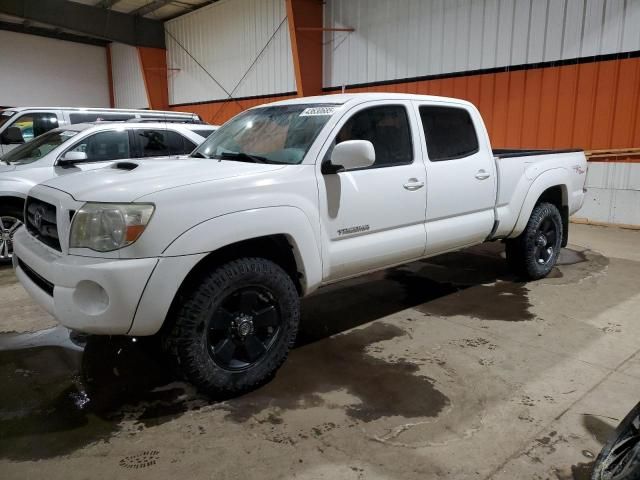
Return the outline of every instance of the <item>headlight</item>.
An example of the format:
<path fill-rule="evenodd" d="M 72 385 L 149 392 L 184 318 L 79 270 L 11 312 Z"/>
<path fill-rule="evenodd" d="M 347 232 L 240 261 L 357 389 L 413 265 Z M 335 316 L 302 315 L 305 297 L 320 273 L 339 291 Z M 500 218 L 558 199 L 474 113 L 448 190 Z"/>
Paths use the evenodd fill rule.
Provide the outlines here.
<path fill-rule="evenodd" d="M 101 252 L 113 251 L 129 245 L 136 241 L 144 231 L 154 211 L 155 206 L 148 204 L 121 204 L 99 203 L 86 203 L 73 217 L 69 242 L 69 248 L 87 248 Z"/>

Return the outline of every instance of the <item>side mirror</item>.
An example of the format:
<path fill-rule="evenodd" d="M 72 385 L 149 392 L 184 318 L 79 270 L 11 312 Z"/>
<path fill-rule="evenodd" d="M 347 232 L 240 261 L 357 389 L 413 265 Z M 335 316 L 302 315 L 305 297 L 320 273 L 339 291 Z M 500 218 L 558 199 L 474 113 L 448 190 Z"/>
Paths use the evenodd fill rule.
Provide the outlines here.
<path fill-rule="evenodd" d="M 375 163 L 375 150 L 373 145 L 370 141 L 362 140 L 349 140 L 340 143 L 335 146 L 332 153 L 331 158 L 323 172 L 324 173 L 337 173 L 344 170 L 350 170 L 369 167 Z"/>
<path fill-rule="evenodd" d="M 68 151 L 62 156 L 58 162 L 58 165 L 62 166 L 82 162 L 88 160 L 88 156 L 85 152 L 73 151 Z"/>
<path fill-rule="evenodd" d="M 25 143 L 23 136 L 22 131 L 19 127 L 9 127 L 2 133 L 2 144 L 21 144 Z"/>

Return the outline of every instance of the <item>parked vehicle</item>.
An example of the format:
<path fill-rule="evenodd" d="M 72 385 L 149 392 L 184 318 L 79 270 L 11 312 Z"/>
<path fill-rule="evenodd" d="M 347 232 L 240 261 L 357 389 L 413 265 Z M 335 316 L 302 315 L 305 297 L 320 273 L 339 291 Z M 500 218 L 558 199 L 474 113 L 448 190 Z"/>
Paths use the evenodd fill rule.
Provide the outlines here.
<path fill-rule="evenodd" d="M 168 111 L 92 108 L 57 107 L 21 107 L 17 108 L 11 108 L 0 111 L 0 157 L 14 148 L 50 130 L 68 125 L 100 121 L 125 121 L 133 119 L 162 121 L 178 121 L 192 123 L 202 123 L 200 118 L 197 114 Z"/>
<path fill-rule="evenodd" d="M 57 176 L 103 167 L 116 160 L 135 158 L 182 155 L 189 153 L 217 128 L 211 125 L 168 123 L 126 123 L 78 124 L 52 130 L 40 136 L 32 142 L 24 144 L 0 158 L 0 262 L 10 261 L 13 249 L 12 244 L 13 235 L 23 220 L 24 201 L 29 190 L 36 184 Z"/>
<path fill-rule="evenodd" d="M 59 177 L 32 188 L 26 203 L 26 227 L 16 232 L 14 266 L 20 282 L 41 305 L 67 327 L 94 334 L 140 336 L 161 334 L 166 350 L 176 357 L 185 376 L 206 393 L 225 396 L 246 392 L 270 378 L 282 363 L 295 340 L 300 316 L 300 298 L 325 285 L 359 275 L 492 240 L 506 240 L 508 263 L 526 279 L 539 279 L 550 273 L 567 238 L 569 215 L 581 208 L 587 161 L 582 151 L 525 151 L 493 152 L 478 109 L 466 101 L 432 96 L 374 93 L 297 98 L 254 108 L 235 116 L 191 154 L 192 159 L 130 162 L 91 172 Z"/>
<path fill-rule="evenodd" d="M 640 402 L 630 411 L 617 428 L 613 436 L 604 446 L 595 462 L 591 480 L 640 480 Z"/>

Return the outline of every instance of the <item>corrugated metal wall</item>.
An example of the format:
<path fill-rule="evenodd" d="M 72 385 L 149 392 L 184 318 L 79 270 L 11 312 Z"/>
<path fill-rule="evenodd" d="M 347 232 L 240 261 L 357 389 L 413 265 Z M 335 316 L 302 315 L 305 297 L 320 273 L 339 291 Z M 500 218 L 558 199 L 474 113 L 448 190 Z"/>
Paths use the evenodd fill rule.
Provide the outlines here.
<path fill-rule="evenodd" d="M 632 225 L 640 225 L 640 163 L 624 162 L 590 162 L 587 180 L 587 193 L 584 206 L 576 216 L 585 219 L 599 222 Z"/>
<path fill-rule="evenodd" d="M 233 92 L 233 97 L 246 97 L 275 94 L 295 91 L 295 81 L 285 4 L 285 0 L 224 0 L 166 23 L 169 76 L 169 103 L 173 105 L 221 100 L 228 98 L 227 92 Z M 220 86 L 210 77 L 204 69 L 210 72 Z M 264 51 L 260 53 L 273 35 L 273 38 Z"/>
<path fill-rule="evenodd" d="M 145 87 L 143 74 L 138 51 L 136 47 L 116 43 L 112 43 L 109 48 L 111 52 L 112 80 L 113 84 L 114 102 L 116 108 L 149 108 L 148 99 Z"/>
<path fill-rule="evenodd" d="M 109 88 L 106 49 L 101 47 L 6 31 L 0 31 L 0 57 L 2 64 L 0 68 L 0 105 L 11 106 L 66 106 L 109 107 Z"/>
<path fill-rule="evenodd" d="M 509 66 L 640 50 L 640 0 L 327 0 L 325 8 L 325 27 L 354 27 L 354 32 L 325 32 L 324 69 L 324 86 L 330 87 Z"/>
<path fill-rule="evenodd" d="M 325 33 L 324 84 L 327 91 L 346 86 L 349 91 L 388 91 L 449 96 L 467 99 L 480 108 L 494 147 L 613 149 L 640 148 L 640 0 L 327 0 L 325 8 L 325 27 L 353 27 L 356 31 Z M 591 162 L 587 182 L 589 191 L 584 208 L 576 215 L 591 221 L 640 225 L 640 156 L 623 163 L 617 161 Z"/>

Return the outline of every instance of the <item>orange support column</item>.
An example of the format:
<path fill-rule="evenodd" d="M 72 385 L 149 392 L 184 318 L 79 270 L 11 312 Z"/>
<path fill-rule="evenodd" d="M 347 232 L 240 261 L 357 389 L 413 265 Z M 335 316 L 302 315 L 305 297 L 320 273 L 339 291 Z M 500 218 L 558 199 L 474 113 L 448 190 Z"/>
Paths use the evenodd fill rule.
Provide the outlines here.
<path fill-rule="evenodd" d="M 165 49 L 146 47 L 138 47 L 138 51 L 149 105 L 150 109 L 161 110 L 167 110 L 169 105 L 168 98 L 168 74 Z"/>
<path fill-rule="evenodd" d="M 321 0 L 286 0 L 288 20 L 298 96 L 322 95 L 323 49 L 322 41 L 323 37 L 322 29 L 323 25 L 323 4 Z"/>

